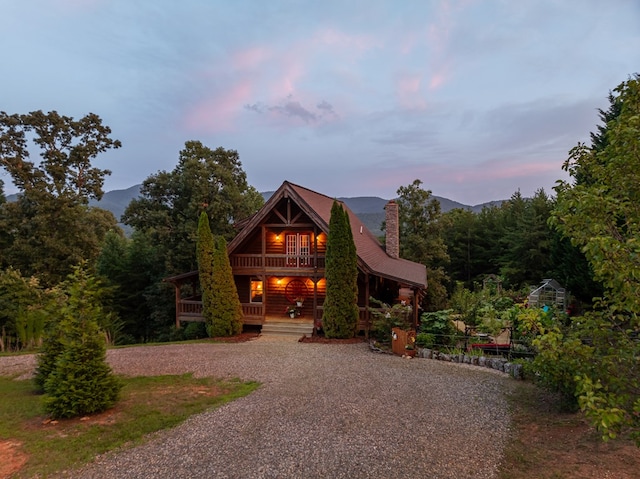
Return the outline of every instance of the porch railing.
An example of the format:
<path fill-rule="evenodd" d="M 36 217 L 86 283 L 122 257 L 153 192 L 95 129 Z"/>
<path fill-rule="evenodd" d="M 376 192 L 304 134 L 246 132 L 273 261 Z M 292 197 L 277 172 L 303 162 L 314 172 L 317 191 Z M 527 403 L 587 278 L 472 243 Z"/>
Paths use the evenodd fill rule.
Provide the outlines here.
<path fill-rule="evenodd" d="M 192 300 L 180 300 L 178 307 L 179 311 L 178 312 L 180 316 L 191 317 L 202 317 L 202 309 L 203 311 L 202 301 Z"/>
<path fill-rule="evenodd" d="M 180 317 L 191 317 L 198 318 L 202 317 L 203 309 L 202 301 L 192 300 L 181 300 L 178 305 L 178 312 Z M 263 308 L 262 304 L 242 303 L 243 315 L 248 316 L 257 317 L 262 316 Z"/>
<path fill-rule="evenodd" d="M 301 255 L 269 254 L 264 256 L 259 254 L 233 254 L 230 258 L 231 266 L 235 268 L 325 268 L 325 256 Z"/>

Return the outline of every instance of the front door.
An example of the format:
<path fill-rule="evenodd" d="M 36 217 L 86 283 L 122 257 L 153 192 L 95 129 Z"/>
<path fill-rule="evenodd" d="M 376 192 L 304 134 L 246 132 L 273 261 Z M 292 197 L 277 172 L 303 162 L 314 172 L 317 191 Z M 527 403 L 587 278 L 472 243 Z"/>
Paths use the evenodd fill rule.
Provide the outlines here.
<path fill-rule="evenodd" d="M 286 265 L 289 267 L 309 267 L 311 264 L 311 240 L 309 234 L 299 234 L 287 234 L 285 239 L 286 249 Z"/>

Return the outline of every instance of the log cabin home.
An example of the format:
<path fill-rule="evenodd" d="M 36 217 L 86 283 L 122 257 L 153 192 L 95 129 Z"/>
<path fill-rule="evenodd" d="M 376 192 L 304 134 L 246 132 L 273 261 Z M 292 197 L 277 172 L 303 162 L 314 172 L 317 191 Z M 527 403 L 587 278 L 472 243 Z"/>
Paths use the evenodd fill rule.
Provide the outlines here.
<path fill-rule="evenodd" d="M 244 316 L 244 325 L 260 325 L 262 332 L 293 332 L 308 335 L 321 331 L 324 299 L 326 291 L 325 256 L 331 208 L 335 199 L 285 181 L 256 214 L 238 223 L 238 234 L 228 245 L 228 253 Z M 385 207 L 386 228 L 385 247 L 366 227 L 360 219 L 343 204 L 348 214 L 357 251 L 358 267 L 358 283 L 359 331 L 368 331 L 372 322 L 370 296 L 388 304 L 405 301 L 413 305 L 413 324 L 417 326 L 420 301 L 427 286 L 426 266 L 399 258 L 399 224 L 397 203 L 392 200 Z M 194 271 L 165 279 L 175 286 L 176 326 L 189 321 L 202 321 L 202 303 L 199 293 L 198 272 Z"/>

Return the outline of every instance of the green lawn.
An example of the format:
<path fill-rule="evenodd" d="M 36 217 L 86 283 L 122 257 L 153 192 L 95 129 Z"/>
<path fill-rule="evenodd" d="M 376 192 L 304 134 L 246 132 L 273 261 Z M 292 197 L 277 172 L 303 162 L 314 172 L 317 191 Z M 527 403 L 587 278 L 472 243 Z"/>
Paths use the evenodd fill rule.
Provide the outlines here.
<path fill-rule="evenodd" d="M 190 416 L 249 394 L 259 386 L 257 382 L 223 381 L 207 378 L 194 378 L 189 374 L 177 376 L 121 377 L 124 385 L 116 407 L 101 414 L 85 418 L 55 421 L 49 421 L 42 411 L 42 396 L 37 394 L 33 381 L 19 381 L 0 376 L 0 441 L 7 440 L 21 443 L 21 451 L 27 455 L 27 462 L 16 477 L 46 476 L 55 472 L 80 466 L 97 455 L 124 445 L 129 446 L 142 442 L 146 434 L 175 426 Z"/>

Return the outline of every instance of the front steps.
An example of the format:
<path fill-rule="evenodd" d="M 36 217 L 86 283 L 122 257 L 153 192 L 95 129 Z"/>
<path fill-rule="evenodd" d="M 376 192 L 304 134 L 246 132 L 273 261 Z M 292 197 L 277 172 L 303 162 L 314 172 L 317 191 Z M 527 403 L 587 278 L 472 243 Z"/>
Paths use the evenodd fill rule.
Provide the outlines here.
<path fill-rule="evenodd" d="M 313 333 L 313 320 L 289 319 L 277 320 L 267 319 L 262 326 L 261 333 L 262 336 L 295 336 L 299 338 L 303 336 L 311 337 Z"/>

